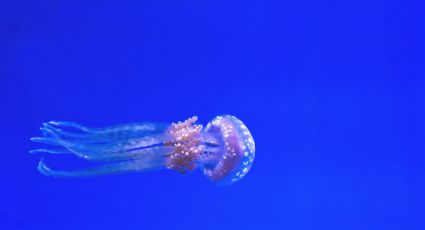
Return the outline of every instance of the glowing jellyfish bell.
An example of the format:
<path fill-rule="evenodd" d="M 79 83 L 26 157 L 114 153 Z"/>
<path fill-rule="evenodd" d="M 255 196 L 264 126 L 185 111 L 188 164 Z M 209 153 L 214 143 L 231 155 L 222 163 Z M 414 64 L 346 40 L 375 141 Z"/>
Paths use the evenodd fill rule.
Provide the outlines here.
<path fill-rule="evenodd" d="M 219 161 L 215 164 L 204 168 L 204 174 L 212 180 L 224 185 L 233 183 L 245 176 L 250 169 L 254 160 L 255 152 L 255 144 L 251 134 L 245 125 L 240 120 L 233 116 L 225 115 L 227 116 L 219 116 L 210 122 L 208 124 L 204 132 L 214 136 L 219 142 L 218 146 L 221 146 L 221 155 Z"/>
<path fill-rule="evenodd" d="M 72 154 L 88 161 L 100 162 L 100 165 L 90 168 L 71 170 L 55 170 L 48 167 L 43 158 L 39 163 L 38 170 L 46 176 L 65 177 L 77 177 L 103 175 L 130 172 L 141 172 L 156 169 L 170 169 L 184 174 L 198 168 L 202 170 L 207 177 L 221 185 L 226 185 L 234 183 L 244 177 L 250 169 L 254 160 L 255 152 L 255 145 L 251 134 L 245 125 L 236 117 L 228 115 L 218 116 L 208 123 L 205 129 L 200 125 L 196 124 L 197 117 L 190 118 L 183 122 L 169 124 L 149 122 L 126 124 L 103 128 L 90 128 L 71 122 L 61 122 L 55 121 L 44 123 L 41 129 L 43 136 L 30 139 L 34 142 L 40 142 L 54 147 L 48 148 L 42 148 L 31 150 L 31 152 L 42 152 L 54 154 Z M 75 129 L 71 133 L 69 129 Z"/>

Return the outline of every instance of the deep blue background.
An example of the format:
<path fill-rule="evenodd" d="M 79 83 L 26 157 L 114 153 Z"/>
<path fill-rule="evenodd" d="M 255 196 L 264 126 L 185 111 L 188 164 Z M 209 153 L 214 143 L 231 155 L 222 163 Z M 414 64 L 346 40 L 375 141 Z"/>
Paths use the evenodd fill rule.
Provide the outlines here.
<path fill-rule="evenodd" d="M 268 1 L 164 1 L 1 1 L 0 9 L 0 229 L 255 229 L 425 229 L 425 35 L 425 5 L 423 1 Z M 197 172 L 184 176 L 168 171 L 85 179 L 56 179 L 42 176 L 35 170 L 39 157 L 26 153 L 36 145 L 29 142 L 29 137 L 38 135 L 41 122 L 52 120 L 70 120 L 97 127 L 136 121 L 152 121 L 173 122 L 198 114 L 203 125 L 218 114 L 231 114 L 240 118 L 250 129 L 256 142 L 257 153 L 253 168 L 241 182 L 227 187 L 217 187 Z"/>

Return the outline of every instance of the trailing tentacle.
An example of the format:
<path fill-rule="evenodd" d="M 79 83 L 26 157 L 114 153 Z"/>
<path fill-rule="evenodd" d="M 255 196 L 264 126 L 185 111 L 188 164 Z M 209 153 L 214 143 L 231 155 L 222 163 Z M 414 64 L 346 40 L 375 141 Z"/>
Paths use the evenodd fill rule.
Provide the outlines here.
<path fill-rule="evenodd" d="M 163 133 L 167 126 L 163 124 L 151 123 L 146 123 L 142 126 L 138 126 L 132 127 L 129 125 L 125 125 L 128 127 L 123 127 L 123 129 L 113 128 L 105 128 L 104 131 L 93 131 L 89 132 L 83 131 L 83 133 L 77 133 L 66 131 L 56 127 L 49 123 L 45 123 L 41 129 L 42 132 L 45 137 L 50 137 L 52 132 L 61 138 L 66 140 L 73 141 L 78 141 L 82 143 L 100 143 L 141 137 L 162 133 Z"/>
<path fill-rule="evenodd" d="M 74 122 L 62 121 L 51 121 L 47 123 L 44 124 L 48 124 L 55 125 L 59 127 L 70 127 L 82 131 L 89 133 L 105 133 L 107 132 L 126 131 L 130 130 L 135 131 L 149 131 L 162 130 L 166 129 L 168 125 L 163 123 L 144 122 L 142 123 L 131 123 L 118 125 L 102 128 L 90 128 Z"/>
<path fill-rule="evenodd" d="M 149 161 L 145 160 L 133 160 L 111 163 L 84 169 L 76 170 L 56 170 L 52 169 L 46 165 L 45 161 L 42 159 L 38 165 L 38 171 L 44 175 L 48 176 L 61 177 L 76 177 L 93 176 L 97 176 L 115 174 L 127 172 L 138 172 L 159 169 L 163 168 L 164 163 L 162 159 L 157 159 Z"/>
<path fill-rule="evenodd" d="M 142 137 L 138 138 L 134 138 L 123 140 L 115 141 L 100 143 L 88 143 L 77 141 L 68 141 L 63 139 L 54 132 L 50 130 L 46 130 L 50 135 L 50 137 L 41 137 L 32 138 L 31 140 L 38 142 L 54 145 L 59 145 L 71 150 L 74 149 L 86 149 L 90 151 L 98 151 L 102 150 L 106 152 L 119 152 L 137 149 L 156 145 L 160 144 L 168 140 L 169 137 L 165 134 L 160 134 Z"/>

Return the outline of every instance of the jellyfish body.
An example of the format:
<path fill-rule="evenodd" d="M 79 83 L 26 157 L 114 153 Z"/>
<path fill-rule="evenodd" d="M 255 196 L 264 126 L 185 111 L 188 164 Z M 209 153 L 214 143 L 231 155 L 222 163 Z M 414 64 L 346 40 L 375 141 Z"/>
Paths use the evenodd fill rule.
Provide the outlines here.
<path fill-rule="evenodd" d="M 170 169 L 184 174 L 200 168 L 207 177 L 221 185 L 231 184 L 241 179 L 251 168 L 255 154 L 255 146 L 253 138 L 246 126 L 236 117 L 228 115 L 215 117 L 203 130 L 202 125 L 196 124 L 197 116 L 190 118 L 183 122 L 169 124 L 148 122 L 119 125 L 105 128 L 89 128 L 73 122 L 60 122 L 54 121 L 46 123 L 41 127 L 42 137 L 31 138 L 32 141 L 47 144 L 51 148 L 40 148 L 29 151 L 33 153 L 42 152 L 53 154 L 71 154 L 88 161 L 98 162 L 99 165 L 89 168 L 73 170 L 55 170 L 50 168 L 43 159 L 39 161 L 38 169 L 42 175 L 60 177 L 78 177 L 104 175 L 131 172 L 142 172 L 152 170 Z"/>

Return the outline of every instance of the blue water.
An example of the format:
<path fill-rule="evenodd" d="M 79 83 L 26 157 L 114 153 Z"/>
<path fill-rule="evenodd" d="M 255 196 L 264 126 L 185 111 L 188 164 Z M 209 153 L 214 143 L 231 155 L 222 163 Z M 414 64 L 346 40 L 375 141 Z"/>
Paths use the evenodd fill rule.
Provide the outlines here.
<path fill-rule="evenodd" d="M 327 229 L 425 229 L 425 38 L 425 5 L 423 1 L 160 1 L 1 1 L 0 9 L 0 229 L 187 229 Z M 218 114 L 232 114 L 241 119 L 249 128 L 256 143 L 256 157 L 253 167 L 246 177 L 234 185 L 221 188 L 210 182 L 199 171 L 183 176 L 173 171 L 165 171 L 80 179 L 59 179 L 42 176 L 35 170 L 40 156 L 28 154 L 28 150 L 37 146 L 28 139 L 38 135 L 40 123 L 51 120 L 69 120 L 96 127 L 136 121 L 175 122 L 197 115 L 203 125 Z M 66 167 L 74 167 L 74 161 L 65 161 Z"/>

